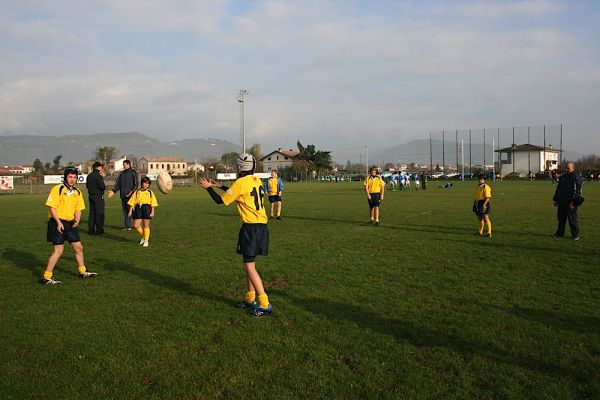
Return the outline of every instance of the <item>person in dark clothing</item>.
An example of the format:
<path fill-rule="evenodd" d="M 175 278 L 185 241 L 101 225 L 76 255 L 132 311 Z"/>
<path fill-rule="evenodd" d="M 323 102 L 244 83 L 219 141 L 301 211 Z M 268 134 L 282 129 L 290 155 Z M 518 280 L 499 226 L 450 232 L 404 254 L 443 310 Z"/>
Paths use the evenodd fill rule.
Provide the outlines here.
<path fill-rule="evenodd" d="M 112 191 L 109 191 L 109 198 L 113 196 L 115 192 L 120 191 L 120 195 L 124 219 L 124 226 L 123 230 L 132 230 L 133 223 L 131 217 L 128 216 L 129 212 L 129 205 L 127 204 L 132 194 L 138 186 L 138 180 L 137 171 L 131 167 L 131 160 L 124 160 L 123 165 L 124 169 L 118 177 L 116 182 Z"/>
<path fill-rule="evenodd" d="M 104 234 L 105 207 L 104 194 L 105 189 L 106 189 L 103 177 L 104 173 L 104 166 L 101 162 L 97 161 L 93 163 L 93 172 L 87 176 L 86 185 L 88 192 L 89 204 L 88 233 L 92 235 L 100 235 Z"/>
<path fill-rule="evenodd" d="M 568 220 L 573 240 L 579 240 L 579 226 L 577 216 L 577 206 L 575 200 L 581 196 L 581 190 L 582 184 L 580 175 L 575 170 L 575 166 L 573 162 L 568 162 L 564 173 L 560 176 L 556 190 L 553 198 L 554 204 L 557 208 L 558 227 L 554 235 L 556 237 L 563 237 L 565 233 L 565 229 L 566 221 Z"/>

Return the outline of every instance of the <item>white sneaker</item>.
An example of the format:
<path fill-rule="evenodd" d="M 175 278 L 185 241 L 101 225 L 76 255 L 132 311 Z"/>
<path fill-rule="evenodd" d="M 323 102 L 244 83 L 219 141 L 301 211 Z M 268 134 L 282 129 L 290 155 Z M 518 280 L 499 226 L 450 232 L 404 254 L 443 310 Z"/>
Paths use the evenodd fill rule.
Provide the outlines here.
<path fill-rule="evenodd" d="M 145 239 L 143 238 L 142 237 L 139 243 L 141 245 L 143 245 L 145 243 Z"/>
<path fill-rule="evenodd" d="M 149 242 L 148 241 L 144 241 L 143 246 L 144 247 L 148 247 L 149 246 Z"/>

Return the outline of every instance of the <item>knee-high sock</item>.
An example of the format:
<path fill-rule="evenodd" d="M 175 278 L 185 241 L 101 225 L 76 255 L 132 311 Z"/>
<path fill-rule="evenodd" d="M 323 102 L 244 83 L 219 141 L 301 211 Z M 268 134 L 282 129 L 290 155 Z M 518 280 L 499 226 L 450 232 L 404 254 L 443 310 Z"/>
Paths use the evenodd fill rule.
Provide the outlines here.
<path fill-rule="evenodd" d="M 485 224 L 484 220 L 480 220 L 479 223 L 479 233 L 482 234 L 483 234 L 484 226 L 484 222 Z"/>
<path fill-rule="evenodd" d="M 488 233 L 491 234 L 492 232 L 492 224 L 490 219 L 489 218 L 486 222 Z"/>
<path fill-rule="evenodd" d="M 144 236 L 145 241 L 148 241 L 150 236 L 150 228 L 148 227 L 149 228 L 144 228 L 143 231 L 143 238 Z"/>
<path fill-rule="evenodd" d="M 138 233 L 139 233 L 141 237 L 144 237 L 143 229 L 140 227 L 136 227 L 138 228 L 135 228 Z"/>

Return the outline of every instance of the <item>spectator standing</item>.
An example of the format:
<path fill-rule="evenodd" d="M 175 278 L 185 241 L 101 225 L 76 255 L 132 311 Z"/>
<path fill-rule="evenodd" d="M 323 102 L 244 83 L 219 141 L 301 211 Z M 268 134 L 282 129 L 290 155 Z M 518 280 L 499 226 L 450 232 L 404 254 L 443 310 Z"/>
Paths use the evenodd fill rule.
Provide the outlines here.
<path fill-rule="evenodd" d="M 138 180 L 137 171 L 131 167 L 131 161 L 126 159 L 123 162 L 124 169 L 118 177 L 113 189 L 114 190 L 109 191 L 109 198 L 113 196 L 115 192 L 120 191 L 120 195 L 124 219 L 124 225 L 123 230 L 132 230 L 133 224 L 132 219 L 129 215 L 129 207 L 128 203 L 133 193 L 137 188 L 138 184 Z"/>
<path fill-rule="evenodd" d="M 577 215 L 577 199 L 581 197 L 581 188 L 582 184 L 580 175 L 575 170 L 575 166 L 573 162 L 568 162 L 564 173 L 560 176 L 556 190 L 553 198 L 554 204 L 557 208 L 558 227 L 554 235 L 556 237 L 564 237 L 566 222 L 568 220 L 573 240 L 579 240 L 579 227 Z"/>
<path fill-rule="evenodd" d="M 86 182 L 86 187 L 88 191 L 88 197 L 90 205 L 88 223 L 88 233 L 92 235 L 104 235 L 105 207 L 104 192 L 106 188 L 103 177 L 104 173 L 104 166 L 101 162 L 97 161 L 93 163 L 93 171 L 88 176 Z"/>

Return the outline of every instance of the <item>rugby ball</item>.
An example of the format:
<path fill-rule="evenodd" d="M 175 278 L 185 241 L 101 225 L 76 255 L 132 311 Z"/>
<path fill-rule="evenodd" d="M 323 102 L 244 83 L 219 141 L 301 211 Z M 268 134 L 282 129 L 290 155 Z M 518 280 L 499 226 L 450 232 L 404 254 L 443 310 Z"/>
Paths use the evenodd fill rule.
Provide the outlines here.
<path fill-rule="evenodd" d="M 173 185 L 171 176 L 165 171 L 164 170 L 160 172 L 159 171 L 157 178 L 157 185 L 159 189 L 162 193 L 167 194 L 171 192 Z"/>

